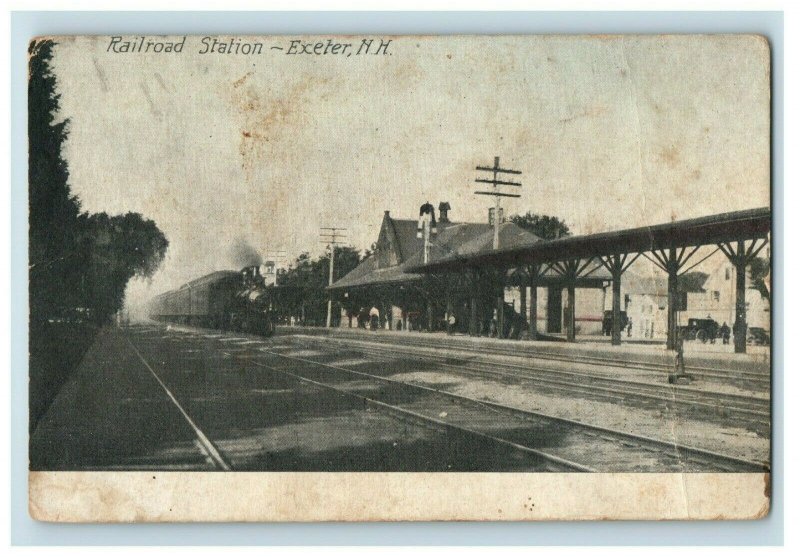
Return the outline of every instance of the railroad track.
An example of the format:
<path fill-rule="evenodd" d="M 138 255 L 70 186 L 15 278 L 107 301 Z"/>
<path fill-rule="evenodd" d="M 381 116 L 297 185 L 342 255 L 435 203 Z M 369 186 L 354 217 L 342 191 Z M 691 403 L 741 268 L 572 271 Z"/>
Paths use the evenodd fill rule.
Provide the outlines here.
<path fill-rule="evenodd" d="M 666 405 L 685 409 L 691 412 L 741 422 L 743 426 L 754 429 L 759 433 L 767 435 L 771 424 L 770 403 L 768 399 L 749 397 L 745 395 L 722 393 L 709 394 L 700 390 L 682 386 L 663 386 L 588 373 L 546 368 L 539 366 L 521 365 L 488 361 L 477 358 L 455 358 L 425 353 L 426 361 L 434 361 L 438 366 L 450 368 L 459 373 L 475 376 L 526 381 L 572 395 L 583 395 L 589 398 L 627 404 L 635 403 L 662 408 Z M 377 347 L 361 344 L 356 345 L 352 342 L 346 342 L 347 348 L 371 358 L 387 360 L 393 355 L 406 358 L 412 354 L 420 357 L 420 353 L 395 348 Z M 324 341 L 345 344 L 343 340 L 325 339 Z M 309 337 L 310 342 L 318 342 L 316 337 Z"/>
<path fill-rule="evenodd" d="M 389 404 L 327 385 L 285 370 L 279 371 L 299 382 L 319 388 L 334 390 L 343 395 L 354 396 L 364 402 L 365 408 L 374 409 L 389 415 L 398 420 L 426 429 L 448 434 L 448 442 L 456 447 L 463 443 L 473 451 L 476 444 L 490 447 L 493 457 L 506 459 L 503 466 L 511 470 L 546 472 L 590 472 L 595 471 L 590 468 L 487 433 L 479 432 Z M 183 344 L 189 339 L 199 341 L 201 336 L 219 343 L 233 343 L 237 350 L 222 351 L 225 356 L 232 357 L 241 356 L 242 344 L 247 347 L 263 343 L 263 339 L 256 341 L 249 335 L 245 337 L 232 337 L 228 335 L 216 334 L 212 330 L 183 328 L 172 331 L 178 335 L 162 335 L 158 337 L 160 342 L 166 341 Z M 232 466 L 221 451 L 217 449 L 197 427 L 192 419 L 179 404 L 158 375 L 143 358 L 128 338 L 129 343 L 140 359 L 177 406 L 191 427 L 195 430 L 197 438 L 201 442 L 196 444 L 204 454 L 217 456 L 213 463 L 219 470 L 230 470 Z M 258 362 L 252 362 L 257 366 L 278 372 L 278 370 Z M 136 333 L 147 332 L 155 329 L 140 328 Z M 195 352 L 192 348 L 182 352 Z"/>
<path fill-rule="evenodd" d="M 696 472 L 722 471 L 731 472 L 758 472 L 768 469 L 767 465 L 683 445 L 520 409 L 456 394 L 442 390 L 296 356 L 289 356 L 261 346 L 258 355 L 226 352 L 228 356 L 246 360 L 256 366 L 325 388 L 336 390 L 344 396 L 356 397 L 380 410 L 434 425 L 522 451 L 546 462 L 549 470 L 557 471 Z M 265 356 L 292 364 L 281 367 L 262 361 Z"/>
<path fill-rule="evenodd" d="M 448 342 L 446 338 L 437 338 L 434 342 L 416 335 L 407 338 L 397 335 L 386 336 L 376 335 L 370 341 L 390 345 L 398 345 L 464 352 L 476 352 L 484 354 L 556 361 L 568 363 L 594 365 L 622 369 L 663 372 L 665 376 L 674 371 L 673 364 L 641 360 L 621 359 L 617 357 L 593 356 L 553 352 L 531 344 L 523 342 L 513 346 L 483 344 L 471 346 L 455 342 Z M 715 367 L 699 366 L 688 364 L 685 371 L 698 378 L 739 386 L 769 390 L 771 386 L 771 370 L 753 371 L 738 369 L 730 369 Z M 300 334 L 305 336 L 332 339 L 330 335 L 315 335 L 316 329 L 310 328 L 287 332 L 292 336 Z M 355 333 L 345 333 L 341 339 L 363 341 L 364 335 Z M 187 330 L 220 331 L 199 327 L 177 326 Z M 278 327 L 279 334 L 282 328 Z"/>
<path fill-rule="evenodd" d="M 771 424 L 770 400 L 729 393 L 715 393 L 710 396 L 705 392 L 685 386 L 663 386 L 599 375 L 592 373 L 549 368 L 540 365 L 503 363 L 483 359 L 479 356 L 448 357 L 427 352 L 422 355 L 429 361 L 434 361 L 440 366 L 453 369 L 456 373 L 498 379 L 524 380 L 570 396 L 582 395 L 590 399 L 608 401 L 657 409 L 676 408 L 726 423 L 734 422 L 761 435 L 769 435 Z M 441 350 L 440 343 L 423 342 L 415 343 L 412 347 L 410 341 L 391 344 L 378 338 L 367 341 L 356 338 L 343 339 L 313 335 L 294 335 L 295 339 L 317 343 L 330 342 L 345 346 L 373 359 L 386 360 L 393 354 L 405 358 L 410 354 L 419 355 L 419 349 L 434 348 Z"/>
<path fill-rule="evenodd" d="M 501 356 L 524 357 L 577 364 L 596 365 L 624 369 L 663 372 L 665 376 L 675 370 L 671 364 L 598 356 L 590 356 L 574 354 L 565 354 L 538 348 L 534 350 L 529 345 L 521 344 L 521 348 L 514 349 L 506 346 L 477 345 L 473 347 L 466 346 L 462 343 L 449 342 L 445 339 L 438 339 L 434 342 L 415 335 L 411 338 L 403 338 L 394 334 L 390 338 L 377 335 L 372 341 L 394 345 L 400 345 L 434 349 L 476 352 Z M 697 378 L 737 385 L 744 385 L 768 390 L 771 384 L 770 372 L 740 370 L 688 365 L 686 371 Z M 352 334 L 346 336 L 347 340 L 359 340 L 360 335 Z"/>
<path fill-rule="evenodd" d="M 771 424 L 770 400 L 729 393 L 716 393 L 710 396 L 705 392 L 685 386 L 663 386 L 599 375 L 592 373 L 549 368 L 540 365 L 503 363 L 481 359 L 479 355 L 458 357 L 440 356 L 429 352 L 422 355 L 429 361 L 435 361 L 439 366 L 451 368 L 457 373 L 495 379 L 524 380 L 570 396 L 582 395 L 587 398 L 658 409 L 677 408 L 685 410 L 688 414 L 696 414 L 729 424 L 733 422 L 760 435 L 769 435 Z M 409 342 L 403 342 L 398 346 L 379 339 L 364 340 L 355 338 L 340 339 L 327 336 L 305 335 L 294 335 L 295 339 L 309 342 L 322 343 L 326 342 L 343 344 L 359 353 L 374 359 L 388 360 L 392 354 L 406 358 L 417 345 L 411 346 Z M 418 346 L 441 349 L 438 343 L 422 342 Z M 382 345 L 375 348 L 373 340 Z"/>

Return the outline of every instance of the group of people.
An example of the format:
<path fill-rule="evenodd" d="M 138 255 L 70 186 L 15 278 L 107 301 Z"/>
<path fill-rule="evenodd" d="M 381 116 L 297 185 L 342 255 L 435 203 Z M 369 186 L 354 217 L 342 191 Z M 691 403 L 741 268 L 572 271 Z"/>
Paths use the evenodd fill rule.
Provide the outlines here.
<path fill-rule="evenodd" d="M 357 326 L 360 328 L 369 328 L 370 330 L 377 331 L 380 327 L 380 310 L 375 306 L 370 307 L 372 308 L 361 307 L 357 315 Z"/>
<path fill-rule="evenodd" d="M 361 307 L 356 315 L 357 327 L 376 331 L 384 327 L 384 323 L 381 319 L 381 312 L 377 306 L 372 306 L 371 308 Z M 398 319 L 395 323 L 389 322 L 388 328 L 398 330 L 403 330 L 406 326 L 410 329 L 416 329 L 423 326 L 419 319 L 419 312 L 410 312 L 406 317 L 408 321 L 408 325 L 404 325 L 404 320 Z M 446 312 L 441 321 L 442 327 L 448 334 L 452 334 L 455 330 L 456 320 L 455 314 Z M 390 320 L 390 315 L 385 317 Z"/>

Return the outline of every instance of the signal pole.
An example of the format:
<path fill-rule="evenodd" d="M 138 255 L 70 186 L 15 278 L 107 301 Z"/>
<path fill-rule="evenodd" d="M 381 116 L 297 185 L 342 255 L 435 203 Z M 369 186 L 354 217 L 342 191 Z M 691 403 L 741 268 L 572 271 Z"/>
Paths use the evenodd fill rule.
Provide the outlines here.
<path fill-rule="evenodd" d="M 495 200 L 494 213 L 494 226 L 493 249 L 499 249 L 500 210 L 500 197 L 509 197 L 520 198 L 521 194 L 515 194 L 505 193 L 498 190 L 498 186 L 510 186 L 521 187 L 522 183 L 517 182 L 498 180 L 498 174 L 507 174 L 520 175 L 521 171 L 516 170 L 504 169 L 500 167 L 499 156 L 494 157 L 494 167 L 487 167 L 477 166 L 475 170 L 487 172 L 492 172 L 492 180 L 476 178 L 474 182 L 490 184 L 493 186 L 491 191 L 476 191 L 475 194 L 480 195 L 487 195 L 494 196 Z"/>
<path fill-rule="evenodd" d="M 346 228 L 332 227 L 321 227 L 320 230 L 323 231 L 320 236 L 324 238 L 323 243 L 326 243 L 330 249 L 329 274 L 329 286 L 333 284 L 334 271 L 335 249 L 337 245 L 342 243 L 338 241 L 342 236 L 341 232 L 346 231 Z M 330 329 L 332 320 L 332 293 L 329 291 L 327 310 L 326 327 Z"/>

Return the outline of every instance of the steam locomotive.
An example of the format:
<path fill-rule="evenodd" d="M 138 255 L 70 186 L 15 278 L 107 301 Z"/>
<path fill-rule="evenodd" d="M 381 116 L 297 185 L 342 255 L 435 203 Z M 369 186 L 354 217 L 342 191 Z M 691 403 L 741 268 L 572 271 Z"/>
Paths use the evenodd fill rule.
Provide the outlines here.
<path fill-rule="evenodd" d="M 154 298 L 149 307 L 149 315 L 151 319 L 164 322 L 192 325 L 271 336 L 275 329 L 272 307 L 271 285 L 265 284 L 265 280 L 258 266 L 248 266 L 239 271 L 218 271 L 192 281 L 175 290 L 166 292 Z"/>

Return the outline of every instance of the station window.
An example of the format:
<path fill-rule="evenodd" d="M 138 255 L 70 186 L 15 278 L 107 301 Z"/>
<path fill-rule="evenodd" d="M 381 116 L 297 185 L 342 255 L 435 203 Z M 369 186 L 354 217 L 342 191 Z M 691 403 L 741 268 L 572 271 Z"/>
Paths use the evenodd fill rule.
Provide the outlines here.
<path fill-rule="evenodd" d="M 714 301 L 718 302 L 720 299 L 720 292 L 718 291 L 713 291 L 713 297 Z"/>
<path fill-rule="evenodd" d="M 731 276 L 730 269 L 731 268 L 726 267 L 725 270 L 725 280 L 730 280 L 730 274 Z"/>

